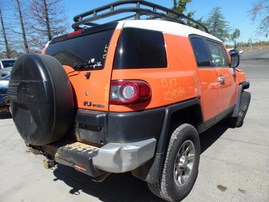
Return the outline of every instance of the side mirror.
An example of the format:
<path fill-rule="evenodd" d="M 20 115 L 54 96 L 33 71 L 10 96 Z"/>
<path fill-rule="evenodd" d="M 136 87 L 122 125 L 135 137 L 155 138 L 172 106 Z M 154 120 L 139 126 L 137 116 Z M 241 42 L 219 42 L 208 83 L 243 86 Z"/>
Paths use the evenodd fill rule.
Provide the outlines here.
<path fill-rule="evenodd" d="M 231 59 L 230 67 L 232 68 L 235 68 L 239 66 L 240 62 L 240 57 L 239 53 L 232 53 L 231 55 L 230 53 Z"/>

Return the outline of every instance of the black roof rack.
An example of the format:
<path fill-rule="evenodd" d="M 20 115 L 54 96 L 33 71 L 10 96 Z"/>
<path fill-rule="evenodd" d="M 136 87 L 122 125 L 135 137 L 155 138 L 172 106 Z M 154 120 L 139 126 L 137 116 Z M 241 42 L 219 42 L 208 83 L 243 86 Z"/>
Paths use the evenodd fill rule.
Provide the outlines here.
<path fill-rule="evenodd" d="M 88 11 L 74 17 L 74 22 L 72 28 L 76 30 L 82 29 L 81 25 L 88 26 L 95 26 L 100 24 L 94 22 L 111 16 L 120 15 L 124 13 L 125 15 L 128 14 L 128 15 L 109 22 L 113 22 L 123 20 L 132 19 L 141 19 L 141 17 L 145 17 L 142 19 L 161 19 L 176 22 L 182 24 L 186 24 L 186 22 L 193 24 L 198 28 L 201 28 L 208 33 L 208 29 L 202 24 L 182 14 L 175 11 L 156 4 L 141 0 L 122 0 Z"/>

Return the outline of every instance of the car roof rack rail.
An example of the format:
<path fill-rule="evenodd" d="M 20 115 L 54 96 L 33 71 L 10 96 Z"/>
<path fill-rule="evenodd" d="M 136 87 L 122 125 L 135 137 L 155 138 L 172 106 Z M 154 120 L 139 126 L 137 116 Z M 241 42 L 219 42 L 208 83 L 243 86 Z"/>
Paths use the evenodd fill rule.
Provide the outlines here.
<path fill-rule="evenodd" d="M 182 24 L 187 24 L 185 23 L 191 24 L 197 28 L 201 28 L 208 33 L 208 29 L 202 24 L 182 14 L 175 11 L 156 4 L 141 0 L 125 0 L 121 1 L 117 1 L 113 3 L 91 10 L 83 13 L 74 17 L 74 22 L 72 26 L 74 30 L 82 29 L 81 25 L 93 27 L 99 25 L 95 21 L 117 15 L 121 15 L 121 18 L 114 19 L 113 21 L 109 21 L 105 23 L 113 22 L 130 19 L 141 19 L 141 17 L 145 17 L 142 19 L 159 19 L 171 21 Z M 122 17 L 123 14 L 129 14 L 129 15 Z"/>

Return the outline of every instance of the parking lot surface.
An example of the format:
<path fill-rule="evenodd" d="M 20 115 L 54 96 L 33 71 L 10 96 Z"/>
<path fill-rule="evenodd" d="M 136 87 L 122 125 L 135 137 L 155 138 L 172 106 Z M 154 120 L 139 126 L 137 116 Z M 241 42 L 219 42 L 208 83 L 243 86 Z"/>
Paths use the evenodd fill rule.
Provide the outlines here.
<path fill-rule="evenodd" d="M 269 107 L 268 103 L 269 97 L 269 49 L 266 50 L 255 50 L 245 53 L 242 57 L 241 68 L 247 72 L 249 80 L 251 83 L 250 91 L 252 94 L 252 101 L 245 121 L 245 125 L 241 128 L 233 129 L 227 128 L 223 122 L 219 124 L 200 135 L 202 150 L 198 177 L 195 185 L 192 191 L 183 201 L 250 201 L 269 202 Z M 0 202 L 27 202 L 36 201 L 43 202 L 52 201 L 63 202 L 73 201 L 80 202 L 84 201 L 127 202 L 160 202 L 162 200 L 154 196 L 149 190 L 145 182 L 139 180 L 128 173 L 111 175 L 105 182 L 99 183 L 93 182 L 90 177 L 84 175 L 70 168 L 63 166 L 59 166 L 53 169 L 44 169 L 42 163 L 43 157 L 34 155 L 28 151 L 16 129 L 11 118 L 8 114 L 5 113 L 0 115 L 0 158 L 1 165 L 0 170 Z"/>

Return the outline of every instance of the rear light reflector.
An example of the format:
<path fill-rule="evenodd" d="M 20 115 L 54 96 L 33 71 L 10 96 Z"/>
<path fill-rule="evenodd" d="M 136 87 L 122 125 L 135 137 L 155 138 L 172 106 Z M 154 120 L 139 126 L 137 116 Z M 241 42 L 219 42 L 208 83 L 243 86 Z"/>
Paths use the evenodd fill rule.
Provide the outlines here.
<path fill-rule="evenodd" d="M 123 104 L 131 104 L 143 102 L 148 100 L 151 96 L 151 90 L 149 84 L 144 81 L 136 80 L 125 80 L 121 81 L 112 81 L 111 85 L 111 89 L 110 102 L 112 104 L 122 105 Z"/>
<path fill-rule="evenodd" d="M 74 168 L 75 168 L 81 171 L 86 171 L 87 170 L 86 167 L 76 164 L 75 163 Z"/>

